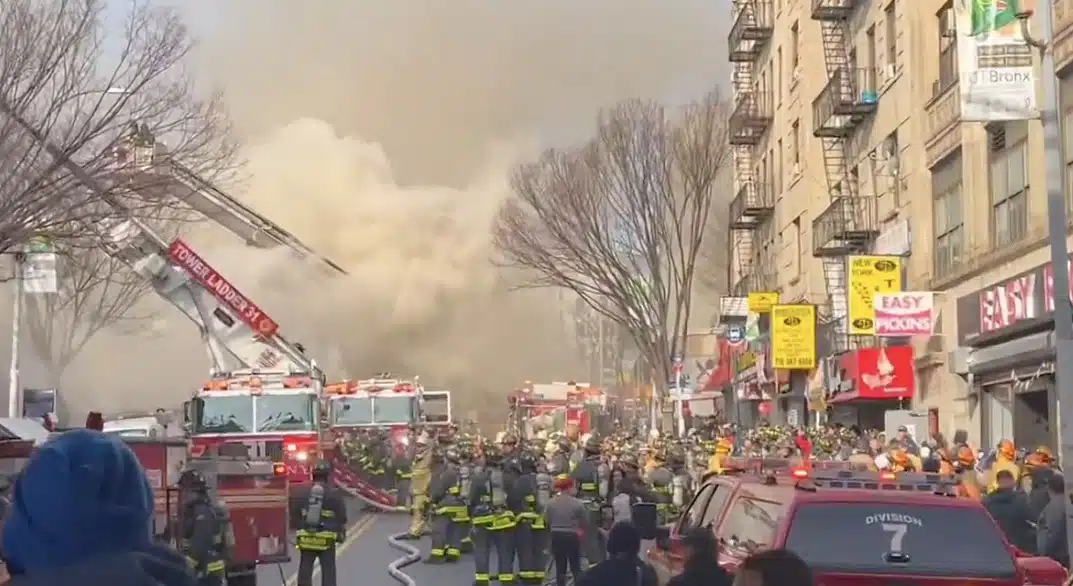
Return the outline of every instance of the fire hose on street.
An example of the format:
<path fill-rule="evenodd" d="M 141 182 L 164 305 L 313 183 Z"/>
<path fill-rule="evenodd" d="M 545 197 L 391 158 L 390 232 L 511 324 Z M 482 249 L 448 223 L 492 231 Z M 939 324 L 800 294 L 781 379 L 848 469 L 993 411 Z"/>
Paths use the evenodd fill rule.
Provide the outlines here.
<path fill-rule="evenodd" d="M 395 549 L 405 554 L 388 565 L 388 573 L 399 583 L 404 586 L 416 586 L 415 581 L 402 570 L 407 567 L 421 561 L 421 554 L 418 548 L 404 541 L 408 535 L 405 531 L 391 536 L 388 539 L 390 545 Z"/>

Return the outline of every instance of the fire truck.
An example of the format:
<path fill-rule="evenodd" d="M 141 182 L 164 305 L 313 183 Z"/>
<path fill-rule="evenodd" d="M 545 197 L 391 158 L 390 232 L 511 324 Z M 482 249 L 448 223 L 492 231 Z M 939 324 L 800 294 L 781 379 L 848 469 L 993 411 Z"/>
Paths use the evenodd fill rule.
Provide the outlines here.
<path fill-rule="evenodd" d="M 228 585 L 256 586 L 256 565 L 289 562 L 287 543 L 289 518 L 287 473 L 284 466 L 265 459 L 253 459 L 243 450 L 229 452 L 225 445 L 188 460 L 188 441 L 182 438 L 123 437 L 145 470 L 155 498 L 155 512 L 153 522 L 153 535 L 157 540 L 179 546 L 178 528 L 182 526 L 182 491 L 177 483 L 184 467 L 192 467 L 202 472 L 212 493 L 226 505 L 231 522 L 234 546 L 227 569 Z"/>
<path fill-rule="evenodd" d="M 557 431 L 564 432 L 568 426 L 575 428 L 580 433 L 588 433 L 594 429 L 606 404 L 606 395 L 599 389 L 593 387 L 587 383 L 572 382 L 534 383 L 528 382 L 521 388 L 510 394 L 508 398 L 510 407 L 511 427 L 524 438 L 531 438 L 540 431 Z"/>
<path fill-rule="evenodd" d="M 283 465 L 291 484 L 303 484 L 311 481 L 312 466 L 321 458 L 320 442 L 322 381 L 309 373 L 255 369 L 244 369 L 217 375 L 204 384 L 187 406 L 188 433 L 192 439 L 191 454 L 198 457 L 216 444 L 243 444 L 251 457 L 264 459 Z"/>
<path fill-rule="evenodd" d="M 408 441 L 407 434 L 410 425 L 417 424 L 436 427 L 449 425 L 452 420 L 450 391 L 426 391 L 418 380 L 405 380 L 393 378 L 387 377 L 342 382 L 330 385 L 325 389 L 327 419 L 333 431 L 338 434 L 360 429 L 388 429 L 397 450 L 403 451 Z"/>

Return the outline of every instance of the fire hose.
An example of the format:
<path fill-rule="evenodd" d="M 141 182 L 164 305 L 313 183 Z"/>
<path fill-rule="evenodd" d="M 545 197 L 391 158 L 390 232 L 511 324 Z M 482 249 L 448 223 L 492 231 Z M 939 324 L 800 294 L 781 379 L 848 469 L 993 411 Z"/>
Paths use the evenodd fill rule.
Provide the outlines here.
<path fill-rule="evenodd" d="M 401 570 L 422 560 L 421 559 L 421 554 L 418 548 L 404 541 L 402 541 L 408 537 L 408 533 L 404 532 L 390 536 L 388 539 L 389 544 L 395 549 L 405 554 L 388 565 L 388 572 L 391 577 L 404 586 L 416 586 L 415 581 L 408 575 Z"/>

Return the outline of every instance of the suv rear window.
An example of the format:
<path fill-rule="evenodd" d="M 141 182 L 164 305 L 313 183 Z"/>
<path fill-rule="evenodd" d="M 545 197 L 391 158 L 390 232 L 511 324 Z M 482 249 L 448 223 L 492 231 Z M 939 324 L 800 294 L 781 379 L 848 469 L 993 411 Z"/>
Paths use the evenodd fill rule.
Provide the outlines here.
<path fill-rule="evenodd" d="M 817 572 L 896 573 L 900 575 L 1008 579 L 1016 575 L 1015 562 L 998 528 L 983 509 L 900 504 L 840 503 L 803 503 L 794 511 L 785 546 L 799 555 Z"/>

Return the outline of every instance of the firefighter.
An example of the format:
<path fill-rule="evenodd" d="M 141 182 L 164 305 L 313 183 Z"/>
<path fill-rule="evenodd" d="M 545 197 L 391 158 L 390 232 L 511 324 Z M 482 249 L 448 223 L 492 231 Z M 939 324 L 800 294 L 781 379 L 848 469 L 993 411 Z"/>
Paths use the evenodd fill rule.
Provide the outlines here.
<path fill-rule="evenodd" d="M 686 457 L 678 450 L 673 450 L 668 457 L 668 464 L 673 475 L 671 483 L 671 501 L 672 509 L 677 513 L 683 511 L 687 505 L 691 502 L 693 495 L 693 479 L 689 472 Z"/>
<path fill-rule="evenodd" d="M 586 522 L 582 545 L 582 551 L 588 565 L 594 565 L 604 559 L 604 548 L 602 544 L 599 529 L 602 519 L 602 507 L 609 497 L 610 469 L 601 459 L 601 444 L 597 437 L 589 436 L 583 447 L 584 457 L 571 473 L 570 478 L 574 483 L 577 497 L 581 499 L 586 506 Z"/>
<path fill-rule="evenodd" d="M 550 456 L 548 463 L 548 472 L 555 476 L 563 479 L 567 478 L 571 469 L 570 462 L 570 441 L 565 437 L 560 437 L 556 444 L 556 452 Z"/>
<path fill-rule="evenodd" d="M 517 576 L 514 571 L 517 552 L 516 535 L 519 514 L 525 510 L 526 506 L 525 500 L 526 492 L 519 484 L 522 471 L 519 453 L 517 449 L 517 439 L 512 433 L 503 435 L 500 448 L 502 455 L 497 476 L 495 468 L 491 470 L 492 483 L 501 485 L 506 497 L 505 506 L 499 508 L 491 529 L 497 536 L 495 541 L 497 556 L 497 581 L 501 584 L 516 582 Z"/>
<path fill-rule="evenodd" d="M 181 535 L 182 550 L 189 566 L 196 576 L 200 586 L 224 586 L 226 575 L 226 541 L 227 529 L 224 519 L 219 514 L 208 491 L 207 483 L 204 476 L 196 470 L 185 470 L 178 481 L 183 494 L 183 501 Z"/>
<path fill-rule="evenodd" d="M 497 518 L 498 511 L 506 507 L 506 495 L 502 485 L 502 473 L 497 470 L 501 457 L 494 445 L 489 445 L 484 448 L 483 461 L 480 467 L 474 471 L 467 500 L 470 521 L 472 526 L 471 532 L 475 569 L 474 586 L 488 586 L 491 580 L 490 559 L 492 551 L 497 549 L 498 533 L 492 531 L 492 526 Z M 498 484 L 494 477 L 498 473 Z"/>
<path fill-rule="evenodd" d="M 411 502 L 411 521 L 407 538 L 413 540 L 420 539 L 427 529 L 425 517 L 428 507 L 429 488 L 431 483 L 433 450 L 428 435 L 422 432 L 415 442 L 415 447 L 410 486 Z"/>
<path fill-rule="evenodd" d="M 537 492 L 536 497 L 536 509 L 540 514 L 538 519 L 533 523 L 534 537 L 534 570 L 531 578 L 533 582 L 542 584 L 546 578 L 545 571 L 547 567 L 547 551 L 550 546 L 550 539 L 545 512 L 551 500 L 555 478 L 545 469 L 538 466 L 536 477 Z M 569 476 L 563 478 L 568 481 Z"/>
<path fill-rule="evenodd" d="M 463 437 L 456 446 L 459 452 L 461 460 L 458 468 L 460 493 L 464 506 L 471 490 L 474 467 L 474 455 L 472 451 L 472 441 L 467 437 Z M 468 507 L 463 506 L 453 520 L 458 534 L 462 536 L 460 542 L 460 549 L 462 553 L 469 553 L 473 551 L 473 542 L 471 532 L 471 522 Z"/>
<path fill-rule="evenodd" d="M 537 458 L 530 452 L 522 452 L 519 456 L 519 474 L 514 487 L 514 492 L 521 500 L 521 509 L 517 514 L 518 523 L 514 531 L 515 545 L 518 561 L 518 577 L 523 584 L 542 584 L 544 577 L 543 565 L 537 565 L 542 547 L 537 535 L 543 527 L 543 509 L 538 502 L 538 487 Z"/>
<path fill-rule="evenodd" d="M 312 474 L 312 485 L 296 501 L 296 506 L 292 512 L 292 526 L 297 527 L 296 541 L 300 556 L 296 586 L 311 586 L 314 562 L 320 560 L 322 586 L 337 586 L 336 547 L 344 541 L 347 524 L 347 513 L 344 500 L 340 492 L 330 484 L 331 468 L 329 463 L 322 461 L 315 465 Z"/>
<path fill-rule="evenodd" d="M 410 504 L 410 483 L 412 476 L 412 466 L 416 436 L 415 426 L 411 425 L 404 441 L 405 449 L 401 452 L 397 452 L 394 457 L 393 466 L 395 470 L 397 503 L 398 508 L 403 511 L 408 510 Z"/>
<path fill-rule="evenodd" d="M 437 463 L 430 490 L 430 507 L 433 513 L 431 536 L 431 547 L 427 563 L 457 562 L 461 555 L 460 542 L 462 537 L 455 522 L 455 518 L 464 513 L 466 509 L 461 494 L 460 480 L 458 470 L 460 458 L 456 448 L 448 447 L 444 452 L 444 461 Z"/>

